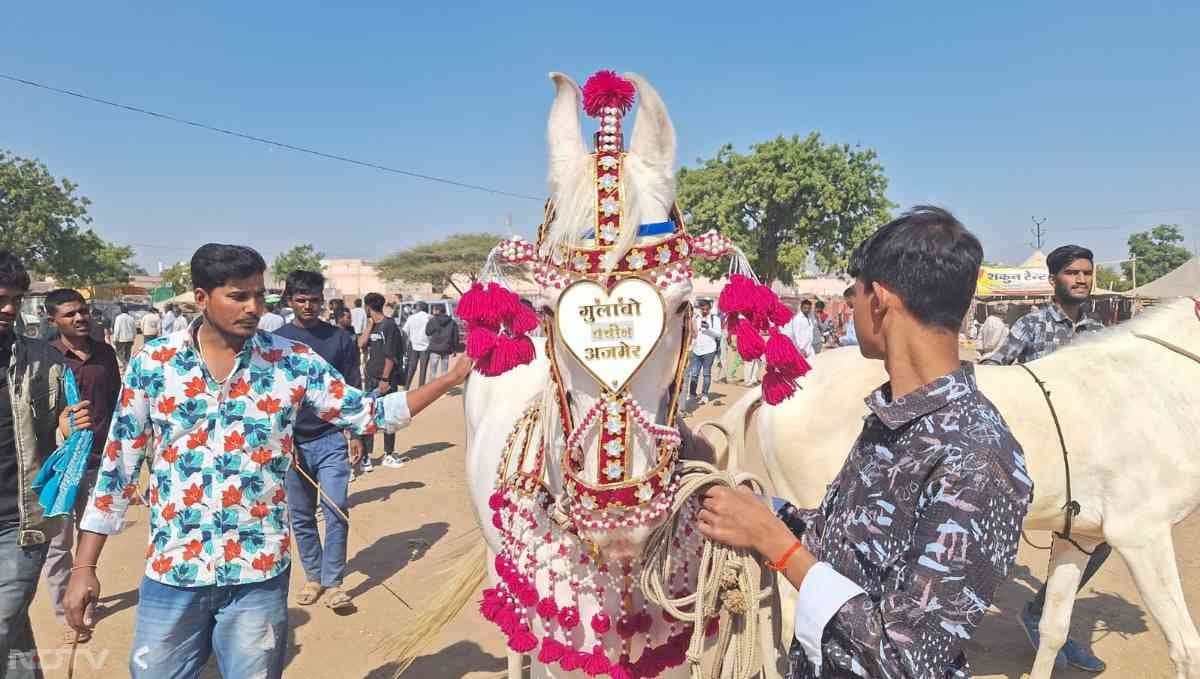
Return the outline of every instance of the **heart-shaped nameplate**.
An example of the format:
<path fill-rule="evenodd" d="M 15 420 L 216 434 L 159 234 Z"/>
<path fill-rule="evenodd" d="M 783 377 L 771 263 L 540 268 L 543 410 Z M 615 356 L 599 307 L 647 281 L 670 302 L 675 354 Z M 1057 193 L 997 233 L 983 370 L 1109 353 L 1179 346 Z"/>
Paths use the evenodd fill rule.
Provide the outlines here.
<path fill-rule="evenodd" d="M 583 280 L 570 285 L 561 293 L 555 315 L 559 340 L 602 386 L 613 392 L 619 392 L 637 372 L 653 351 L 663 334 L 665 326 L 665 307 L 661 295 L 653 285 L 639 278 L 625 278 L 608 290 L 592 281 Z"/>

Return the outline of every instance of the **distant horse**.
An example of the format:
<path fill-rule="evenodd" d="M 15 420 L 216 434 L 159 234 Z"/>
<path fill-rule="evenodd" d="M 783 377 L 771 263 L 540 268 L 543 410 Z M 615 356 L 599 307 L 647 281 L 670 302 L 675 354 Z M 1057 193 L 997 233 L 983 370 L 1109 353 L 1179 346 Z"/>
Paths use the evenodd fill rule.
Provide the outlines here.
<path fill-rule="evenodd" d="M 1069 454 L 1071 498 L 1082 508 L 1072 527 L 1075 540 L 1088 549 L 1105 540 L 1124 557 L 1147 608 L 1162 627 L 1179 679 L 1200 679 L 1200 637 L 1187 608 L 1176 564 L 1171 529 L 1200 504 L 1200 323 L 1194 315 L 1200 313 L 1191 300 L 1177 300 L 1116 327 L 1076 341 L 1071 345 L 1028 365 L 1049 389 Z M 744 435 L 753 420 L 769 475 L 779 493 L 803 507 L 817 506 L 860 430 L 864 396 L 887 379 L 881 362 L 863 359 L 855 347 L 818 354 L 799 394 L 779 405 L 758 407 L 758 394 L 745 395 L 721 419 L 734 436 L 734 451 L 744 444 Z M 1034 483 L 1034 498 L 1025 522 L 1025 529 L 1062 531 L 1068 496 L 1062 445 L 1044 395 L 1024 368 L 978 366 L 979 389 L 997 405 L 1023 448 Z M 1041 641 L 1032 671 L 1032 679 L 1047 679 L 1067 635 L 1073 605 L 1087 555 L 1066 541 L 1055 539 L 1051 553 L 1046 604 L 1039 628 Z"/>

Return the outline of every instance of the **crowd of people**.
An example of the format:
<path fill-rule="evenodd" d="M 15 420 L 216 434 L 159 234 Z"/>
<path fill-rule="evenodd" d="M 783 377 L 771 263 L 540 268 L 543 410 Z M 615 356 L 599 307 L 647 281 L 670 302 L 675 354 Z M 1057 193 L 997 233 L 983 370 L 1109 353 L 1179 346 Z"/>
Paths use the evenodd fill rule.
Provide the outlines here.
<path fill-rule="evenodd" d="M 174 307 L 135 318 L 123 308 L 108 329 L 101 327 L 83 294 L 65 287 L 46 294 L 45 311 L 54 339 L 47 341 L 18 332 L 19 311 L 31 281 L 19 257 L 0 251 L 0 358 L 10 369 L 0 375 L 0 562 L 15 565 L 0 583 L 0 661 L 12 679 L 40 676 L 28 607 L 42 578 L 67 642 L 88 642 L 101 585 L 96 573 L 107 537 L 123 528 L 131 504 L 149 505 L 149 536 L 129 670 L 138 679 L 195 675 L 214 651 L 226 676 L 281 676 L 287 643 L 288 576 L 293 540 L 306 580 L 296 602 L 344 608 L 353 604 L 342 586 L 347 558 L 348 486 L 356 471 L 373 469 L 375 433 L 385 434 L 380 464 L 399 468 L 394 432 L 467 378 L 473 363 L 459 352 L 458 326 L 443 304 L 416 303 L 405 317 L 376 292 L 347 304 L 324 298 L 325 279 L 318 271 L 293 271 L 279 300 L 267 300 L 262 256 L 246 246 L 208 244 L 190 260 L 199 314 L 190 319 Z M 844 298 L 854 320 L 830 318 L 821 301 L 802 300 L 783 332 L 807 358 L 827 347 L 858 344 L 867 358 L 884 358 L 892 381 L 867 399 L 872 411 L 851 457 L 927 460 L 909 471 L 914 487 L 942 478 L 941 494 L 897 497 L 894 477 L 841 473 L 826 505 L 811 511 L 778 502 L 773 510 L 746 492 L 710 489 L 698 526 L 709 539 L 756 550 L 800 591 L 792 677 L 812 677 L 812 667 L 877 676 L 957 676 L 967 668 L 960 646 L 927 631 L 953 623 L 967 637 L 1015 558 L 1017 533 L 1032 489 L 1019 484 L 1022 450 L 975 383 L 972 365 L 959 362 L 958 327 L 969 305 L 983 250 L 976 239 L 948 212 L 925 207 L 884 226 L 858 250 Z M 1083 311 L 1092 287 L 1092 252 L 1067 245 L 1047 257 L 1055 292 L 1052 302 L 1020 319 L 983 363 L 1002 365 L 1036 360 L 1100 325 Z M 897 558 L 920 584 L 947 595 L 967 591 L 982 605 L 973 613 L 915 611 L 895 580 L 856 565 L 852 515 L 865 503 L 884 502 L 915 529 Z M 710 299 L 697 302 L 687 383 L 692 398 L 707 400 L 714 370 L 754 385 L 761 366 L 734 364 L 737 351 Z M 64 439 L 85 428 L 94 436 L 72 514 L 46 517 L 31 486 L 39 467 Z M 989 568 L 919 560 L 923 510 L 913 503 L 944 504 L 950 488 L 968 503 L 947 504 L 932 515 L 995 528 L 971 558 Z M 965 468 L 959 458 L 918 455 L 931 438 L 989 460 L 992 466 Z M 1093 673 L 1105 667 L 1084 644 L 1069 642 L 1061 651 L 1064 661 Z M 1020 614 L 1035 646 L 1045 589 Z M 924 258 L 939 261 L 943 270 L 903 276 L 898 267 Z M 881 617 L 925 626 L 886 635 L 873 621 Z M 961 434 L 981 422 L 996 428 L 986 447 Z M 68 406 L 63 392 L 68 368 L 78 385 L 80 401 Z M 1097 571 L 1111 550 L 1104 544 L 1091 556 L 1084 582 Z M 324 512 L 324 537 L 318 530 L 317 511 Z"/>

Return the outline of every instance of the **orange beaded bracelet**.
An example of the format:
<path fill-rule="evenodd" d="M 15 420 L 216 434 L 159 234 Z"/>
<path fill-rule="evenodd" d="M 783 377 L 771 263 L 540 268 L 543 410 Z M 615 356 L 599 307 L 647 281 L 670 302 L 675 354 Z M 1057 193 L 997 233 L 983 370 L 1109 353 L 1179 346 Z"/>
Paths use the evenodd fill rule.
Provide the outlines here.
<path fill-rule="evenodd" d="M 764 561 L 765 567 L 774 572 L 781 572 L 785 570 L 788 562 L 792 555 L 802 547 L 801 541 L 796 541 L 778 560 L 772 561 Z"/>

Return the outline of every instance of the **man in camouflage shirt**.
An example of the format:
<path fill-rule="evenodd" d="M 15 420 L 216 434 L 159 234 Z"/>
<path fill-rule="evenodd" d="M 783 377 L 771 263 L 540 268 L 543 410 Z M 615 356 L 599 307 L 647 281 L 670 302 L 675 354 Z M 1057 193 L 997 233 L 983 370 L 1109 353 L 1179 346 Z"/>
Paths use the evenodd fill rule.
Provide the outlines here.
<path fill-rule="evenodd" d="M 1007 338 L 997 350 L 985 358 L 981 363 L 991 365 L 1008 365 L 1033 361 L 1052 353 L 1074 339 L 1078 334 L 1103 329 L 1104 324 L 1088 315 L 1084 307 L 1091 295 L 1094 271 L 1094 259 L 1092 251 L 1077 245 L 1064 245 L 1051 252 L 1046 261 L 1055 291 L 1052 303 L 1030 312 L 1014 323 Z M 1107 666 L 1086 647 L 1068 639 L 1059 654 L 1059 666 L 1065 663 L 1090 672 L 1102 672 Z M 1038 629 L 1047 590 L 1044 584 L 1034 599 L 1022 611 L 1021 622 L 1031 642 L 1036 649 L 1039 639 Z M 1102 542 L 1093 552 L 1082 576 L 1079 588 L 1083 587 L 1095 574 L 1111 553 L 1111 546 Z"/>
<path fill-rule="evenodd" d="M 775 513 L 749 490 L 708 489 L 698 519 L 703 535 L 736 548 L 754 549 L 798 589 L 789 679 L 909 678 L 970 679 L 964 648 L 1015 561 L 1020 529 L 1033 491 L 1022 450 L 998 411 L 976 387 L 973 366 L 958 361 L 957 330 L 971 302 L 983 251 L 979 241 L 946 210 L 919 206 L 878 230 L 852 257 L 851 272 L 855 277 L 854 322 L 863 356 L 884 361 L 891 380 L 865 399 L 869 412 L 858 440 L 818 509 L 805 510 L 777 500 Z"/>

